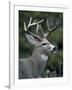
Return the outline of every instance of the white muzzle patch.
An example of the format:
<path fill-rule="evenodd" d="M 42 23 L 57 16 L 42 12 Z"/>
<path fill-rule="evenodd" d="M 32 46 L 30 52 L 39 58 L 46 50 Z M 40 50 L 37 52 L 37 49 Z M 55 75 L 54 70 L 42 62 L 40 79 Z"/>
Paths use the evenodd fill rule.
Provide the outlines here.
<path fill-rule="evenodd" d="M 47 61 L 48 57 L 49 56 L 47 56 L 43 54 L 42 53 L 41 57 L 43 61 Z"/>

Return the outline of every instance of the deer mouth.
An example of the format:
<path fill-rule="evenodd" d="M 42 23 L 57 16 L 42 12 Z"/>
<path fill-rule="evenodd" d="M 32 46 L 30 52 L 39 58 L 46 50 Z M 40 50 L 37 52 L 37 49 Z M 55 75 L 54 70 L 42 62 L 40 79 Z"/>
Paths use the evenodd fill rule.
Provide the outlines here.
<path fill-rule="evenodd" d="M 57 52 L 52 50 L 52 51 L 50 52 L 55 53 Z"/>
<path fill-rule="evenodd" d="M 53 53 L 56 53 L 57 50 L 55 46 L 52 51 L 51 49 L 52 54 Z"/>

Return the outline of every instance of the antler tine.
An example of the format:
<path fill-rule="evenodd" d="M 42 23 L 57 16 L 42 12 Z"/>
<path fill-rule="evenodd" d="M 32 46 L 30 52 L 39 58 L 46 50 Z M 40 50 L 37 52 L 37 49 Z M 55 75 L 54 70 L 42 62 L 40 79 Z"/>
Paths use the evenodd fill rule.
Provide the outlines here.
<path fill-rule="evenodd" d="M 32 17 L 30 17 L 29 23 L 27 27 L 27 30 L 31 25 Z"/>
<path fill-rule="evenodd" d="M 42 33 L 43 34 L 44 34 L 41 24 L 37 24 L 36 32 L 37 34 L 39 29 L 40 29 Z"/>
<path fill-rule="evenodd" d="M 45 35 L 46 38 L 51 32 L 54 32 L 52 31 L 56 30 L 57 26 L 56 25 L 52 28 L 50 30 L 49 22 L 48 21 L 48 17 L 47 19 L 47 25 L 48 31 Z"/>
<path fill-rule="evenodd" d="M 36 34 L 37 32 L 38 34 L 39 24 L 37 24 L 36 30 Z"/>
<path fill-rule="evenodd" d="M 38 26 L 37 30 L 38 28 L 37 33 L 38 33 L 39 28 L 41 31 L 42 36 L 44 39 L 45 35 L 45 34 L 41 25 L 42 24 L 38 24 Z"/>
<path fill-rule="evenodd" d="M 50 31 L 50 27 L 49 22 L 47 17 L 47 26 L 48 30 L 47 28 L 48 32 L 44 34 L 44 37 L 47 37 Z"/>
<path fill-rule="evenodd" d="M 55 25 L 54 27 L 50 29 L 50 33 L 54 31 L 55 29 L 56 31 L 57 26 Z"/>
<path fill-rule="evenodd" d="M 48 30 L 49 32 L 50 28 L 49 22 L 47 17 L 47 25 Z"/>
<path fill-rule="evenodd" d="M 30 19 L 28 26 L 28 28 L 31 23 L 32 19 L 32 18 L 31 16 Z"/>
<path fill-rule="evenodd" d="M 24 30 L 27 31 L 26 23 L 24 21 Z"/>

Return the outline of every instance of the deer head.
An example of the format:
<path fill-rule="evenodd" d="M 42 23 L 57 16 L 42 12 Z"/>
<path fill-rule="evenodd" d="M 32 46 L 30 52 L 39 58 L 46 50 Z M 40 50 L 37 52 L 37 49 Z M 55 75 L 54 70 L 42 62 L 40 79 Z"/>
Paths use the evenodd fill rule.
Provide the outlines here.
<path fill-rule="evenodd" d="M 52 33 L 55 29 L 56 31 L 57 26 L 55 26 L 52 28 L 50 28 L 49 23 L 47 18 L 47 23 L 46 21 L 47 25 L 47 28 L 48 32 L 46 33 L 45 34 L 42 28 L 41 23 L 45 20 L 43 19 L 37 22 L 36 23 L 36 19 L 32 24 L 32 17 L 30 17 L 29 23 L 27 26 L 25 22 L 24 23 L 24 29 L 26 32 L 26 36 L 29 42 L 37 48 L 35 49 L 38 49 L 40 53 L 45 54 L 45 55 L 49 52 L 54 52 L 55 54 L 56 50 L 56 47 L 49 42 L 46 38 L 50 33 L 51 35 L 51 31 Z M 32 33 L 29 29 L 32 25 L 33 26 L 36 25 L 36 34 Z M 41 35 L 38 34 L 39 30 L 41 31 Z"/>

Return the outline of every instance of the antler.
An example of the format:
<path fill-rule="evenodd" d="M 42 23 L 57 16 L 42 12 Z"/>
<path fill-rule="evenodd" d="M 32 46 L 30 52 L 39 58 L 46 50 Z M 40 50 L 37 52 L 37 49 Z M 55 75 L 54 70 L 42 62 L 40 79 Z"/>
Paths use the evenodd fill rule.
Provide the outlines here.
<path fill-rule="evenodd" d="M 40 24 L 40 23 L 44 21 L 44 19 L 40 20 L 41 21 L 36 22 L 36 20 L 32 23 L 31 24 L 32 20 L 32 17 L 30 17 L 29 23 L 27 27 L 25 21 L 24 24 L 24 30 L 27 31 L 29 27 Z"/>
<path fill-rule="evenodd" d="M 52 31 L 56 30 L 57 26 L 55 25 L 54 27 L 50 28 L 48 18 L 47 19 L 47 25 L 48 31 L 45 35 L 46 38 L 51 32 L 54 32 Z"/>
<path fill-rule="evenodd" d="M 35 19 L 33 23 L 32 22 L 32 17 L 30 17 L 29 23 L 26 27 L 26 23 L 24 21 L 24 30 L 36 38 L 40 39 L 41 41 L 41 38 L 37 35 L 36 35 L 31 32 L 29 31 L 31 30 L 27 30 L 32 26 L 37 25 L 36 32 L 38 31 L 39 25 L 40 23 L 44 21 L 44 19 L 43 19 L 39 21 L 37 23 Z"/>
<path fill-rule="evenodd" d="M 54 27 L 50 28 L 49 22 L 47 18 L 47 24 L 48 32 L 46 33 L 45 34 L 42 28 L 41 24 L 38 24 L 38 26 L 37 33 L 39 28 L 40 29 L 42 33 L 43 38 L 46 38 L 49 34 L 55 30 L 56 30 L 57 26 L 55 25 Z"/>
<path fill-rule="evenodd" d="M 26 23 L 24 21 L 24 30 L 28 33 L 36 38 L 39 38 L 37 39 L 42 40 L 40 36 L 36 35 L 31 32 L 29 31 L 31 30 L 28 30 L 30 27 L 36 25 L 37 26 L 36 31 L 37 34 L 39 29 L 40 29 L 42 33 L 43 38 L 46 38 L 49 34 L 55 30 L 56 30 L 57 26 L 56 24 L 54 27 L 50 28 L 48 18 L 47 20 L 47 24 L 48 32 L 46 33 L 44 33 L 42 27 L 40 23 L 44 21 L 44 19 L 43 19 L 39 21 L 37 23 L 35 19 L 33 23 L 32 22 L 32 17 L 30 17 L 29 23 L 26 27 Z"/>

